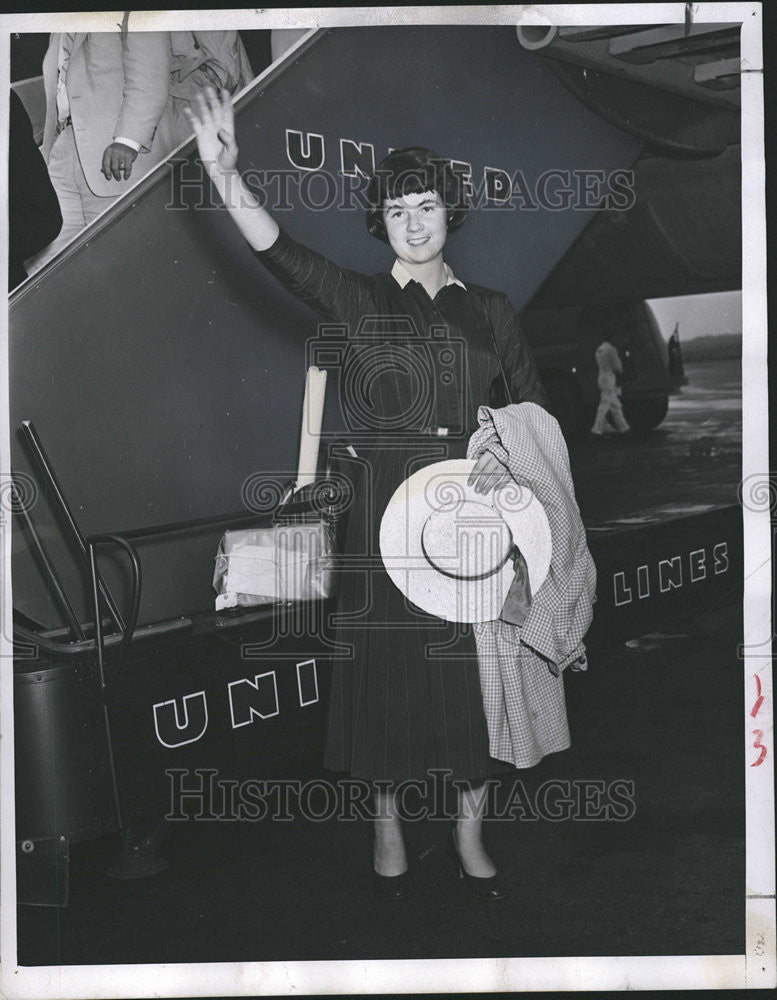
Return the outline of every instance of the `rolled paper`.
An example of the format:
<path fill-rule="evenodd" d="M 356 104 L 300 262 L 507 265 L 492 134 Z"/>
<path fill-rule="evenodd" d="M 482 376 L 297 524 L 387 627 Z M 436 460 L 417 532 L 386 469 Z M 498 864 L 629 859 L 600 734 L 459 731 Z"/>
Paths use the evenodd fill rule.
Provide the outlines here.
<path fill-rule="evenodd" d="M 307 372 L 304 395 L 298 469 L 295 491 L 315 481 L 317 468 L 325 395 L 327 373 L 314 366 L 310 366 Z"/>

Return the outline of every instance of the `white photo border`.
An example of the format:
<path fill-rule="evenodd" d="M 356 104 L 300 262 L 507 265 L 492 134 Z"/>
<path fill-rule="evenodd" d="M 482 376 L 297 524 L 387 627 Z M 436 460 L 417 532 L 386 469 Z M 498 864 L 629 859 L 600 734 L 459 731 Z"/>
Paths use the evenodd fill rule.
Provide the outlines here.
<path fill-rule="evenodd" d="M 0 629 L 0 904 L 0 996 L 79 998 L 296 994 L 569 990 L 770 988 L 776 986 L 772 678 L 772 588 L 770 503 L 774 503 L 768 448 L 766 249 L 762 4 L 761 3 L 560 4 L 513 6 L 469 6 L 160 11 L 133 13 L 133 29 L 168 30 L 179 28 L 304 29 L 338 26 L 396 24 L 611 24 L 682 22 L 690 5 L 694 21 L 743 22 L 741 39 L 743 267 L 743 430 L 742 481 L 754 476 L 767 503 L 743 505 L 745 577 L 743 667 L 745 693 L 746 885 L 746 946 L 744 955 L 517 958 L 467 960 L 228 963 L 220 964 L 23 967 L 17 966 L 14 814 L 12 647 Z M 11 31 L 112 30 L 123 16 L 123 11 L 87 14 L 39 13 L 0 16 L 0 64 L 4 94 L 8 93 Z M 11 622 L 10 528 L 0 509 L 0 617 Z M 0 413 L 8 414 L 7 312 L 3 315 L 0 343 Z M 767 754 L 761 766 L 755 766 L 753 709 L 759 681 L 762 701 L 757 722 Z M 10 439 L 7 418 L 0 434 L 0 477 L 10 469 Z M 7 164 L 7 100 L 0 103 L 0 155 Z M 0 211 L 7 214 L 7 170 L 0 184 Z M 0 261 L 0 293 L 7 294 L 7 260 Z"/>

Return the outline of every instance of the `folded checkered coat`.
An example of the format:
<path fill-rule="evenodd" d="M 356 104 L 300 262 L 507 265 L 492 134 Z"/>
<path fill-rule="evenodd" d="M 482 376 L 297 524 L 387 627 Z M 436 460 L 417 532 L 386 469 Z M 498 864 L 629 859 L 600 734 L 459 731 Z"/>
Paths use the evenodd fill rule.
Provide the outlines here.
<path fill-rule="evenodd" d="M 574 670 L 586 669 L 584 638 L 591 621 L 597 576 L 575 497 L 565 441 L 555 418 L 537 404 L 525 402 L 496 409 L 480 407 L 478 413 L 479 426 L 470 439 L 467 456 L 475 459 L 488 449 L 507 466 L 516 482 L 529 488 L 545 508 L 551 530 L 552 552 L 548 576 L 532 599 L 529 613 L 520 627 L 501 620 L 473 624 L 478 655 L 484 708 L 488 726 L 491 755 L 520 767 L 532 767 L 546 754 L 567 748 L 570 744 L 563 690 L 562 670 L 570 664 Z"/>

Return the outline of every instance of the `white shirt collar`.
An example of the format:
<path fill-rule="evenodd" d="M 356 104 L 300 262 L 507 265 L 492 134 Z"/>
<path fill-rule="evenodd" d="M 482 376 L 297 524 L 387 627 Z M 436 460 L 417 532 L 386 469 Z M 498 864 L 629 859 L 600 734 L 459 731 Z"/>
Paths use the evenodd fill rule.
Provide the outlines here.
<path fill-rule="evenodd" d="M 391 271 L 392 276 L 403 289 L 412 278 L 412 277 L 399 259 L 396 259 Z M 457 284 L 466 291 L 466 287 L 463 282 L 456 278 L 448 264 L 443 263 L 444 273 L 446 278 L 445 285 Z"/>

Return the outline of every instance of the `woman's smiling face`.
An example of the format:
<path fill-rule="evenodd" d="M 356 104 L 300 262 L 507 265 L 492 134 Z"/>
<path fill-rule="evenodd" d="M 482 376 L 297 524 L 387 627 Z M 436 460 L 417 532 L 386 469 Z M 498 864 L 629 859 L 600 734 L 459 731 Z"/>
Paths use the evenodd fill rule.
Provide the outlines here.
<path fill-rule="evenodd" d="M 412 193 L 383 201 L 383 220 L 390 245 L 399 259 L 404 262 L 417 265 L 427 263 L 441 254 L 447 238 L 447 218 L 445 206 L 436 190 L 420 193 Z"/>

